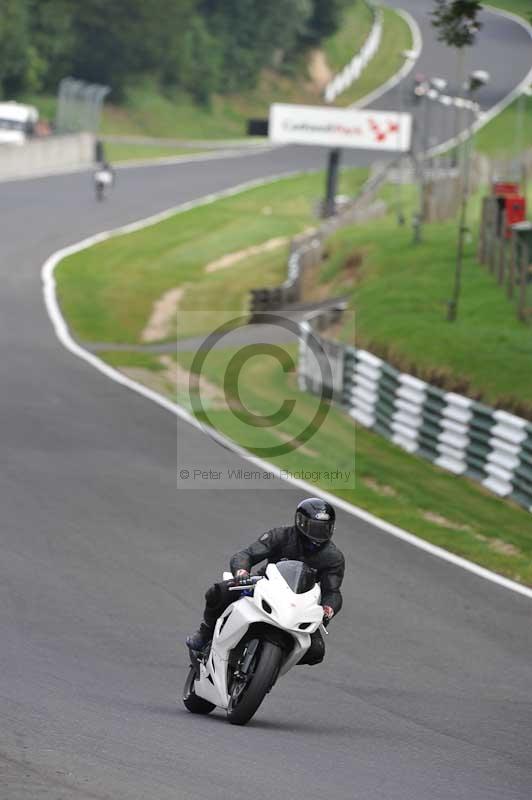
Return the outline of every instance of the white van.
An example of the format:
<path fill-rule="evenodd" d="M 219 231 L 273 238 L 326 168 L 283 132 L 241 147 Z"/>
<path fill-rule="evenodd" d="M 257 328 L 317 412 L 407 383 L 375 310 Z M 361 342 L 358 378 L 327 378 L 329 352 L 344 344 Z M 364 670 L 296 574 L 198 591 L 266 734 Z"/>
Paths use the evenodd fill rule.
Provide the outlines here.
<path fill-rule="evenodd" d="M 0 102 L 0 144 L 11 144 L 20 145 L 24 144 L 28 137 L 33 134 L 35 125 L 39 117 L 37 109 L 35 107 L 18 103 L 14 101 Z"/>

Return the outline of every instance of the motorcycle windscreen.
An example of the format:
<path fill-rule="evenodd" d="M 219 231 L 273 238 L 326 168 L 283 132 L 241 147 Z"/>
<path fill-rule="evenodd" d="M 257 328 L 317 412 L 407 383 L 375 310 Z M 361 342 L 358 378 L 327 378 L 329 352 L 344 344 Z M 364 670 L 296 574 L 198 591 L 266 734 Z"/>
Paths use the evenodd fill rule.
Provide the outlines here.
<path fill-rule="evenodd" d="M 316 571 L 302 562 L 295 560 L 284 560 L 276 564 L 277 569 L 292 591 L 297 594 L 302 594 L 311 590 L 314 586 L 316 582 Z"/>

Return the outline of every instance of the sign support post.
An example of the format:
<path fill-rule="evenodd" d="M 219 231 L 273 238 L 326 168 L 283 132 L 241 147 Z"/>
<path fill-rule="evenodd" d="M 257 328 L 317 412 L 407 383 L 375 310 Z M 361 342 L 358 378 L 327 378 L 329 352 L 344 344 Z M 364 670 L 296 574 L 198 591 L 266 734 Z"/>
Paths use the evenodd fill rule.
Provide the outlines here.
<path fill-rule="evenodd" d="M 323 216 L 327 218 L 335 215 L 336 205 L 335 199 L 337 194 L 338 176 L 341 151 L 338 147 L 329 151 L 328 158 L 328 164 L 326 180 L 326 193 L 323 210 Z"/>
<path fill-rule="evenodd" d="M 350 109 L 275 103 L 271 105 L 267 128 L 270 141 L 281 144 L 286 144 L 324 146 L 329 148 L 325 198 L 322 207 L 322 216 L 329 217 L 335 214 L 339 166 L 342 148 L 408 153 L 411 145 L 412 115 L 403 112 Z M 258 120 L 250 120 L 248 133 L 262 133 L 263 129 Z"/>

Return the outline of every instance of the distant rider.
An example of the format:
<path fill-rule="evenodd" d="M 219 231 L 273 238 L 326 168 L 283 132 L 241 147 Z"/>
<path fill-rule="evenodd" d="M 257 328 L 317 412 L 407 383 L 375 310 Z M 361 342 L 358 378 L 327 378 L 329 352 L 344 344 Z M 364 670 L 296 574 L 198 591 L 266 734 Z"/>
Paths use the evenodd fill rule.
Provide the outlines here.
<path fill-rule="evenodd" d="M 102 199 L 105 190 L 113 185 L 114 181 L 114 171 L 111 165 L 107 161 L 103 161 L 99 166 L 94 175 L 95 188 L 98 199 Z"/>
<path fill-rule="evenodd" d="M 309 498 L 299 503 L 295 515 L 295 525 L 270 529 L 248 547 L 231 557 L 230 566 L 234 579 L 216 583 L 208 589 L 205 595 L 206 603 L 203 620 L 197 632 L 187 637 L 186 643 L 189 648 L 196 651 L 202 651 L 212 639 L 217 619 L 235 598 L 235 592 L 229 591 L 229 587 L 238 584 L 245 584 L 249 578 L 251 567 L 265 560 L 273 564 L 283 559 L 300 560 L 316 571 L 316 578 L 321 588 L 321 601 L 323 609 L 323 624 L 327 625 L 333 616 L 339 612 L 342 606 L 341 586 L 345 568 L 344 556 L 331 540 L 334 531 L 336 514 L 332 505 L 318 498 Z M 325 647 L 322 635 L 319 630 L 311 634 L 311 646 L 299 664 L 316 664 L 322 661 L 325 654 Z"/>

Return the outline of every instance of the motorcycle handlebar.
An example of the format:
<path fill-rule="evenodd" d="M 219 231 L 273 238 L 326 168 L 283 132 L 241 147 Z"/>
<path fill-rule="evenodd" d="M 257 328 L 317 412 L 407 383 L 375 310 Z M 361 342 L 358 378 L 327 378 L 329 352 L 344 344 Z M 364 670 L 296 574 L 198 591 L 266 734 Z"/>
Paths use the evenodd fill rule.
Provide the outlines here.
<path fill-rule="evenodd" d="M 251 576 L 245 584 L 240 584 L 229 587 L 229 591 L 239 591 L 248 590 L 254 587 L 257 582 L 263 579 L 263 576 Z"/>

